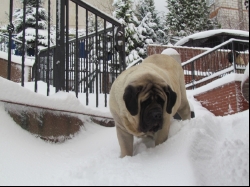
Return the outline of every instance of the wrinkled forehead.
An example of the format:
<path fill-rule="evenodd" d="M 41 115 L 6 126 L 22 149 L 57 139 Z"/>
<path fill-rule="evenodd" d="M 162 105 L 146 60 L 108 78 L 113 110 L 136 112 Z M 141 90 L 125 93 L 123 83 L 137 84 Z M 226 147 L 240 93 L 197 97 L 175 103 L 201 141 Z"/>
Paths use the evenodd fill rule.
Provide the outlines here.
<path fill-rule="evenodd" d="M 139 79 L 134 82 L 134 85 L 140 88 L 140 97 L 143 101 L 144 100 L 151 96 L 155 95 L 159 96 L 164 99 L 165 97 L 165 93 L 163 89 L 163 88 L 167 86 L 166 82 L 162 79 L 158 77 L 151 77 L 150 75 L 148 76 L 139 78 Z"/>
<path fill-rule="evenodd" d="M 158 84 L 148 84 L 144 87 L 145 89 L 140 93 L 141 95 L 141 99 L 144 100 L 145 100 L 150 97 L 154 97 L 155 99 L 155 96 L 158 96 L 162 98 L 163 99 L 164 99 L 166 95 L 165 94 L 164 89 L 163 91 L 163 86 L 162 86 Z"/>

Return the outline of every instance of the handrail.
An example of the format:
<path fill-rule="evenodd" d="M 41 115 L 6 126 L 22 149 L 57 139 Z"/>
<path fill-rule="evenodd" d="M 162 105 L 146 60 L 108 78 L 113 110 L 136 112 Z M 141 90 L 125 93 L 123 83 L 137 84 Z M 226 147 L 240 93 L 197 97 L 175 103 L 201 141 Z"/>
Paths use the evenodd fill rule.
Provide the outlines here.
<path fill-rule="evenodd" d="M 209 82 L 231 72 L 236 72 L 241 73 L 244 71 L 246 63 L 243 59 L 247 60 L 249 55 L 249 40 L 244 40 L 232 38 L 227 41 L 196 56 L 182 63 L 182 66 L 185 74 L 186 82 L 186 88 L 192 88 L 193 89 Z M 237 56 L 232 54 L 232 62 L 229 61 L 229 54 L 233 51 L 238 52 L 242 55 L 239 58 L 235 59 Z M 243 48 L 240 49 L 235 48 L 235 44 Z M 231 63 L 233 65 L 229 67 L 231 65 L 227 63 Z M 191 74 L 187 74 L 188 71 Z M 209 72 L 209 74 L 206 73 Z"/>
<path fill-rule="evenodd" d="M 232 67 L 230 67 L 224 70 L 220 70 L 222 71 L 209 75 L 209 76 L 197 81 L 192 81 L 194 82 L 185 85 L 185 87 L 189 87 L 195 85 L 193 84 L 198 84 L 211 79 L 216 77 L 222 74 L 228 73 L 233 71 L 235 69 Z"/>
<path fill-rule="evenodd" d="M 87 3 L 82 1 L 83 0 L 70 0 L 73 2 L 86 9 L 91 12 L 95 14 L 98 14 L 98 16 L 104 19 L 113 24 L 118 25 L 122 25 L 117 19 L 111 16 L 110 16 L 104 12 L 95 8 L 91 5 Z"/>
<path fill-rule="evenodd" d="M 32 78 L 35 82 L 35 86 L 34 91 L 37 92 L 37 81 L 41 80 L 47 83 L 47 96 L 50 92 L 50 84 L 56 88 L 56 91 L 63 90 L 67 91 L 74 90 L 77 98 L 80 92 L 85 93 L 86 97 L 86 105 L 89 105 L 89 93 L 96 93 L 96 108 L 99 104 L 99 93 L 104 93 L 105 101 L 105 108 L 107 105 L 107 96 L 110 86 L 122 70 L 126 68 L 125 59 L 125 45 L 124 25 L 119 20 L 89 4 L 81 0 L 60 0 L 56 2 L 56 14 L 55 45 L 50 42 L 50 28 L 47 33 L 49 37 L 44 39 L 48 41 L 48 47 L 38 48 L 38 28 L 36 25 L 35 50 L 35 62 L 31 73 Z M 75 16 L 75 36 L 69 39 L 70 20 L 69 15 Z M 21 49 L 26 50 L 28 49 L 26 41 L 25 43 L 13 38 L 16 44 L 21 45 Z M 85 32 L 79 35 L 79 21 L 83 22 Z M 51 5 L 52 0 L 48 0 L 48 14 L 49 16 L 53 8 Z M 89 76 L 96 71 L 96 77 L 92 78 L 93 82 L 89 81 Z M 38 7 L 40 3 L 36 3 L 36 16 L 39 16 Z M 5 40 L 7 36 L 3 35 L 4 47 L 7 47 Z M 11 67 L 9 62 L 8 67 L 8 74 L 10 74 Z M 24 68 L 22 65 L 22 77 L 24 76 Z M 27 4 L 23 2 L 24 12 Z M 48 21 L 48 28 L 51 27 L 50 21 Z M 10 9 L 13 9 L 13 5 L 10 3 Z M 79 14 L 79 8 L 84 14 Z M 94 20 L 89 19 L 94 14 Z M 24 79 L 22 78 L 22 87 L 24 83 Z M 10 26 L 13 24 L 10 18 Z M 25 32 L 23 32 L 23 38 L 25 38 Z M 12 35 L 8 38 L 12 40 Z M 79 85 L 79 80 L 83 80 Z M 26 24 L 24 17 L 23 23 Z M 7 30 L 11 31 L 12 27 Z M 13 16 L 10 11 L 10 16 Z M 25 52 L 22 57 L 27 53 Z"/>
<path fill-rule="evenodd" d="M 19 40 L 13 37 L 12 36 L 12 40 L 13 40 L 21 44 L 22 44 L 22 41 Z M 0 34 L 0 35 L 4 37 L 8 38 L 10 37 L 1 33 Z M 27 42 L 25 45 L 27 46 Z"/>
<path fill-rule="evenodd" d="M 250 43 L 249 42 L 248 40 L 241 40 L 233 38 L 229 39 L 228 41 L 224 42 L 221 44 L 215 47 L 210 49 L 210 50 L 204 52 L 199 55 L 196 56 L 190 59 L 185 62 L 182 63 L 182 67 L 183 66 L 192 62 L 195 60 L 196 60 L 215 51 L 220 48 L 234 41 L 246 43 Z"/>
<path fill-rule="evenodd" d="M 84 35 L 80 37 L 77 39 L 80 40 L 86 39 L 87 35 Z M 95 32 L 91 32 L 93 33 L 88 34 L 88 37 L 91 37 L 95 35 L 97 33 Z M 76 40 L 76 38 L 71 39 L 69 40 L 69 44 L 75 42 Z M 48 50 L 48 47 L 45 47 L 39 51 L 40 53 L 44 51 Z M 98 34 L 104 33 L 104 29 L 101 29 L 97 31 Z M 56 45 L 52 45 L 51 47 L 50 45 L 50 49 L 56 48 Z M 107 27 L 106 31 L 109 31 L 109 29 L 112 31 L 112 28 L 108 28 Z"/>

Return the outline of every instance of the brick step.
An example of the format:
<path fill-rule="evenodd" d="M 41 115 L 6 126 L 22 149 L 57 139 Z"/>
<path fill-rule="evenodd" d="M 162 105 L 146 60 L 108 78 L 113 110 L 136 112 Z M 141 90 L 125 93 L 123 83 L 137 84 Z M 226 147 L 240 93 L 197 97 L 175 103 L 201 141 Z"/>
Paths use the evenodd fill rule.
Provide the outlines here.
<path fill-rule="evenodd" d="M 247 100 L 245 99 L 241 90 L 241 81 L 233 81 L 235 82 L 228 83 L 220 86 L 208 91 L 195 95 L 194 96 L 195 99 L 200 102 L 203 107 L 207 109 L 211 112 L 216 116 L 223 116 L 230 115 L 244 111 L 249 109 L 249 104 Z"/>

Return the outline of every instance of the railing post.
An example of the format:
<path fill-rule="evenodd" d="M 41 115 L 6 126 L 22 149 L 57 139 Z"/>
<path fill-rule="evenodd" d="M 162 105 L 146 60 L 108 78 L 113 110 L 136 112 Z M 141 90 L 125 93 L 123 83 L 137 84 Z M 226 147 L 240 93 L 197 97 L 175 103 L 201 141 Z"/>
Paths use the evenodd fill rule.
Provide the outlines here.
<path fill-rule="evenodd" d="M 115 47 L 116 49 L 119 53 L 120 68 L 120 72 L 121 72 L 126 69 L 126 62 L 125 58 L 126 60 L 125 49 L 125 32 L 124 27 L 122 24 L 121 26 L 117 28 L 115 35 L 116 44 Z"/>
<path fill-rule="evenodd" d="M 36 71 L 35 76 L 35 92 L 37 92 L 38 86 L 37 81 L 38 83 L 38 74 L 40 77 L 41 71 L 40 64 L 40 60 L 38 58 L 38 13 L 39 7 L 39 3 L 37 0 L 36 5 L 36 27 L 35 36 L 36 34 L 35 41 L 35 73 Z M 25 37 L 24 35 L 23 37 Z"/>
<path fill-rule="evenodd" d="M 232 53 L 233 63 L 234 69 L 234 73 L 236 73 L 236 67 L 235 56 L 235 52 L 234 47 L 235 49 L 234 45 L 234 41 L 232 41 Z"/>
<path fill-rule="evenodd" d="M 122 38 L 123 43 L 122 54 L 122 62 L 121 62 L 123 65 L 123 70 L 125 70 L 127 66 L 126 64 L 126 60 L 125 47 L 125 29 L 124 25 L 122 25 L 123 39 Z"/>
<path fill-rule="evenodd" d="M 25 48 L 26 50 L 26 44 L 25 46 L 26 39 L 25 37 L 26 33 L 25 35 L 26 27 L 25 29 L 26 17 L 26 9 L 27 1 L 25 0 L 23 2 L 23 31 L 22 46 L 22 75 L 21 84 L 24 88 L 24 72 L 25 74 L 24 70 L 25 64 L 24 66 L 25 60 L 26 52 Z M 37 66 L 37 63 L 35 63 L 35 66 Z M 35 85 L 37 85 L 37 80 L 36 83 Z M 37 72 L 36 70 L 36 74 L 37 76 Z M 37 39 L 36 40 L 37 42 Z M 37 59 L 36 60 L 37 62 Z"/>
<path fill-rule="evenodd" d="M 49 17 L 48 22 L 48 43 L 47 58 L 47 69 L 46 74 L 47 90 L 47 96 L 49 96 L 50 88 L 50 82 L 49 84 L 50 78 L 50 20 L 51 12 L 50 8 L 51 4 L 51 0 L 48 0 L 48 19 Z"/>
<path fill-rule="evenodd" d="M 194 85 L 195 79 L 195 74 L 194 61 L 193 61 L 191 65 L 192 65 L 192 69 L 191 67 L 192 71 L 192 86 L 193 84 L 192 89 L 195 89 L 195 83 Z"/>
<path fill-rule="evenodd" d="M 65 35 L 64 31 L 65 21 L 65 4 L 66 0 L 57 0 L 56 20 L 56 49 L 55 54 L 56 52 L 54 63 L 54 73 L 56 92 L 57 92 L 60 90 L 65 90 Z"/>
<path fill-rule="evenodd" d="M 64 66 L 64 68 L 66 64 L 66 92 L 69 92 L 69 1 L 67 0 L 65 1 L 66 11 L 66 17 L 65 15 L 66 19 L 66 42 L 63 44 L 67 44 L 66 45 L 64 49 L 66 50 L 66 51 L 65 57 L 67 57 L 63 59 L 65 59 L 65 63 L 66 63 Z M 64 32 L 64 28 L 63 26 L 63 30 Z"/>
<path fill-rule="evenodd" d="M 13 7 L 13 0 L 10 0 L 9 19 L 8 31 L 9 33 L 9 41 L 8 56 L 8 70 L 7 74 L 8 74 L 7 76 L 8 80 L 11 80 L 11 50 L 12 38 L 12 34 L 14 30 L 14 27 L 12 23 Z"/>
<path fill-rule="evenodd" d="M 79 45 L 78 30 L 78 6 L 76 3 L 76 19 L 75 17 L 76 21 L 76 37 L 75 52 L 75 58 L 74 67 L 75 65 L 74 77 L 75 79 L 74 84 L 76 97 L 78 98 L 79 87 L 78 82 L 79 84 L 79 78 L 78 76 L 79 72 L 78 70 L 79 66 L 78 68 L 79 64 Z"/>

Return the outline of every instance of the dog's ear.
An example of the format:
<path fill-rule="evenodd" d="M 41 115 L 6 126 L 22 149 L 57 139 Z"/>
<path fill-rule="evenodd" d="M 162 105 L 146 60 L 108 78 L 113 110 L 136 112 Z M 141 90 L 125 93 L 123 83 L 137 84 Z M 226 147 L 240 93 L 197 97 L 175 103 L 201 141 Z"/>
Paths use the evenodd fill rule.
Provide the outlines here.
<path fill-rule="evenodd" d="M 172 109 L 176 102 L 177 96 L 177 94 L 172 90 L 170 86 L 166 86 L 165 88 L 164 86 L 164 92 L 166 93 L 167 97 L 167 104 L 166 109 L 167 113 L 171 114 L 172 113 Z"/>
<path fill-rule="evenodd" d="M 123 99 L 125 103 L 127 109 L 130 113 L 133 116 L 137 115 L 138 111 L 138 96 L 141 90 L 141 87 L 135 87 L 130 85 L 125 88 L 125 91 L 123 95 Z"/>

